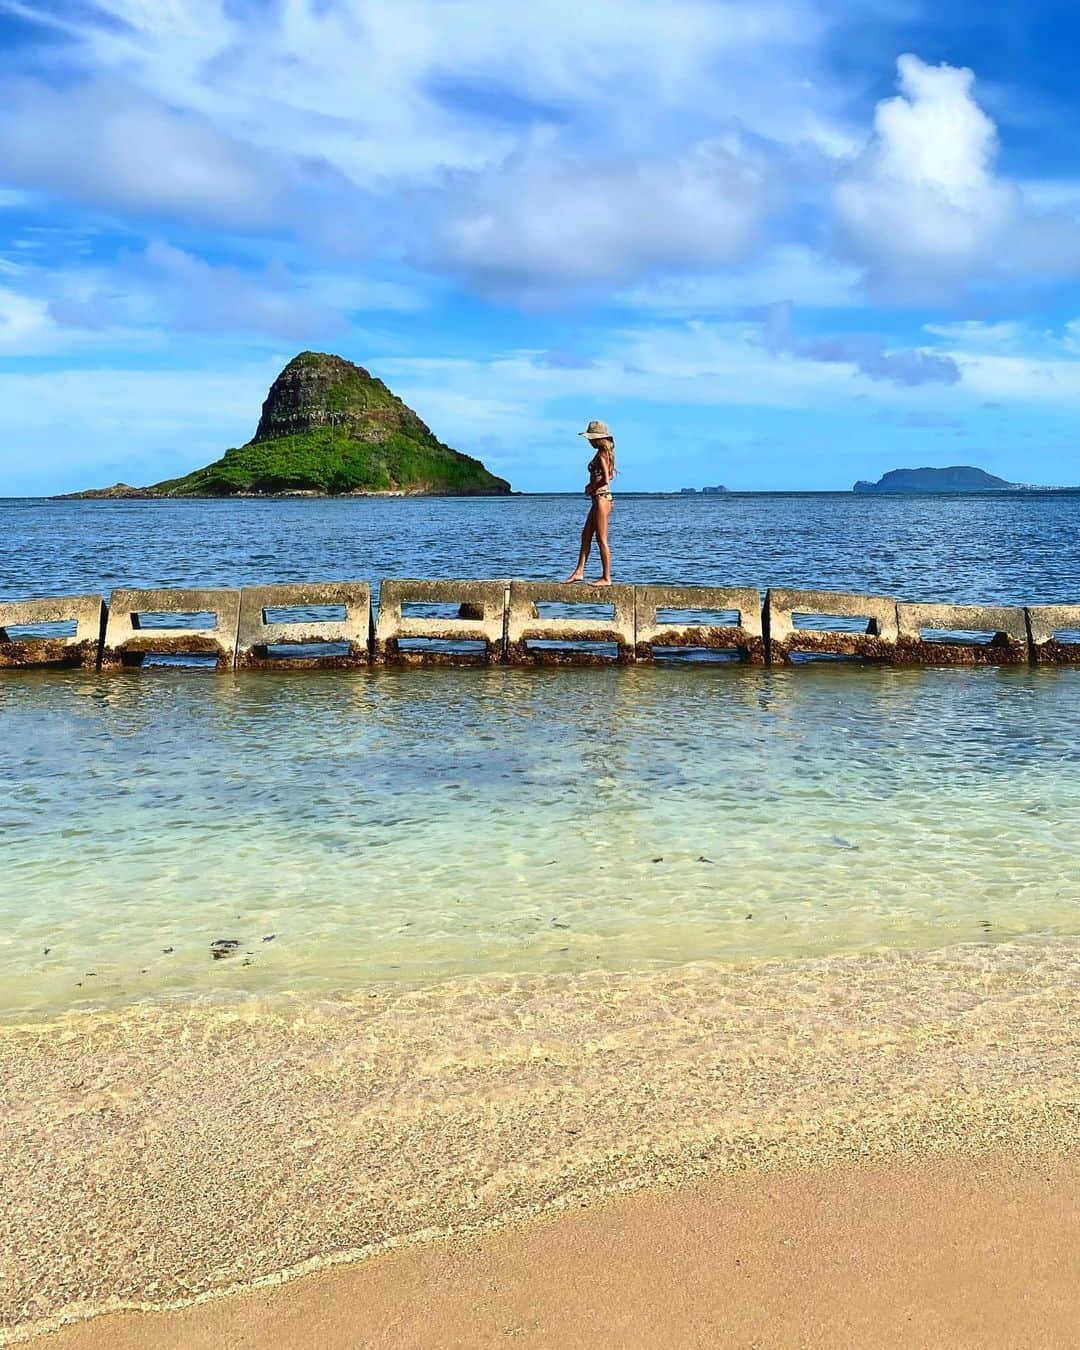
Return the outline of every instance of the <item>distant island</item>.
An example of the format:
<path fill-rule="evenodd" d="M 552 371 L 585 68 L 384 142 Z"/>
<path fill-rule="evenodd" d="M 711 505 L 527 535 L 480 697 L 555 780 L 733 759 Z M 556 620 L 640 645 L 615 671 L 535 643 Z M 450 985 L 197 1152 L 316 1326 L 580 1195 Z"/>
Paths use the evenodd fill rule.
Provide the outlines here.
<path fill-rule="evenodd" d="M 292 359 L 271 384 L 254 437 L 243 446 L 227 450 L 220 460 L 181 477 L 140 488 L 124 484 L 65 495 L 69 498 L 159 498 L 296 495 L 507 495 L 511 484 L 489 472 L 479 460 L 456 451 L 438 440 L 417 414 L 368 371 L 336 355 L 304 351 Z"/>
<path fill-rule="evenodd" d="M 976 467 L 964 466 L 954 466 L 943 468 L 897 469 L 887 472 L 875 483 L 864 480 L 856 481 L 853 491 L 857 493 L 890 492 L 933 493 L 998 491 L 1018 489 L 1025 485 L 1010 482 Z"/>
<path fill-rule="evenodd" d="M 699 494 L 709 495 L 722 494 L 728 491 L 727 487 L 720 485 L 715 485 L 711 486 L 705 486 L 699 489 L 691 487 L 685 487 L 680 490 L 680 495 L 695 495 Z"/>

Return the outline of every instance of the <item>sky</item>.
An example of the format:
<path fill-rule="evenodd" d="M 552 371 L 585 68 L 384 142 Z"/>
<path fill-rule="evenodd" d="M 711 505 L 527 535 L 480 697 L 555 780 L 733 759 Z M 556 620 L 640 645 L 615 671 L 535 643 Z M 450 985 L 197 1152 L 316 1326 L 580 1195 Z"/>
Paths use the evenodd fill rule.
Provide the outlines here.
<path fill-rule="evenodd" d="M 47 494 L 116 482 L 148 484 L 205 464 L 252 435 L 268 385 L 300 349 L 338 352 L 380 376 L 451 446 L 478 456 L 522 491 L 578 491 L 583 480 L 580 429 L 595 417 L 613 427 L 623 491 L 723 484 L 734 490 L 843 489 L 899 466 L 974 464 L 1022 483 L 1080 483 L 1080 103 L 1067 59 L 1080 40 L 1080 11 L 1068 0 L 668 0 L 543 0 L 0 0 L 0 495 Z"/>

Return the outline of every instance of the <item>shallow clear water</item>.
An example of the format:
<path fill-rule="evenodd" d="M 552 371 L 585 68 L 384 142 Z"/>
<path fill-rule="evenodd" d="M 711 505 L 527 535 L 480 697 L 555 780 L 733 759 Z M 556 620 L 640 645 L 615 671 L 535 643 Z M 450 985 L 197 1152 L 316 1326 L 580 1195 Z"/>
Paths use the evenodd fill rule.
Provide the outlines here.
<path fill-rule="evenodd" d="M 796 669 L 453 670 L 224 676 L 177 670 L 114 675 L 22 674 L 0 680 L 0 1010 L 6 1015 L 175 994 L 247 990 L 344 990 L 375 982 L 425 983 L 466 973 L 638 969 L 699 958 L 737 960 L 1080 932 L 1080 670 L 896 670 L 832 667 Z M 238 940 L 236 954 L 215 961 L 209 947 L 218 938 Z"/>

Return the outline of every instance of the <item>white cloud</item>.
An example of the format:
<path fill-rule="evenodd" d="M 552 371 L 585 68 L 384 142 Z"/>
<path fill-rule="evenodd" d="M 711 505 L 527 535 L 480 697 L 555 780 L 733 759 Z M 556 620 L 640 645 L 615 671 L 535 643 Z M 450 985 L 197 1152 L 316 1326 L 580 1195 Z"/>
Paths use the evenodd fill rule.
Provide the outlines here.
<path fill-rule="evenodd" d="M 1059 406 L 1075 410 L 1080 404 L 1080 360 L 1065 357 L 1049 358 L 998 355 L 984 352 L 958 352 L 950 353 L 962 368 L 964 386 L 974 394 L 993 399 Z"/>
<path fill-rule="evenodd" d="M 633 308 L 673 315 L 703 315 L 719 311 L 768 305 L 787 300 L 801 307 L 849 307 L 858 303 L 859 270 L 848 263 L 839 262 L 802 244 L 785 244 L 772 247 L 755 260 L 725 270 L 667 276 L 625 290 L 616 297 L 618 303 Z"/>
<path fill-rule="evenodd" d="M 13 184 L 125 211 L 253 229 L 284 228 L 349 252 L 373 241 L 392 252 L 407 235 L 416 253 L 491 290 L 532 291 L 548 283 L 623 282 L 675 263 L 684 268 L 732 261 L 750 248 L 766 200 L 764 164 L 783 150 L 813 146 L 818 157 L 851 146 L 851 132 L 832 109 L 842 99 L 820 70 L 826 20 L 803 0 L 675 0 L 661 8 L 648 0 L 554 0 L 539 9 L 498 0 L 340 0 L 332 5 L 303 0 L 265 6 L 205 0 L 165 5 L 139 0 L 99 0 L 92 6 L 0 0 L 0 7 L 51 27 L 55 36 L 40 64 L 56 70 L 54 84 L 9 81 L 0 110 L 0 149 Z"/>
<path fill-rule="evenodd" d="M 1017 189 L 994 178 L 993 168 L 997 153 L 996 128 L 972 97 L 973 72 L 944 65 L 933 68 L 910 54 L 898 59 L 901 94 L 877 105 L 874 138 L 837 185 L 833 204 L 854 256 L 866 265 L 873 281 L 923 291 L 964 276 L 988 257 L 1001 240 L 1020 204 Z"/>
<path fill-rule="evenodd" d="M 783 302 L 770 308 L 762 327 L 766 346 L 776 355 L 794 355 L 807 360 L 847 367 L 874 380 L 888 380 L 906 388 L 929 384 L 954 384 L 960 381 L 960 369 L 951 357 L 925 348 L 891 347 L 880 335 L 868 333 L 847 333 L 806 338 L 796 335 L 793 325 L 791 304 Z"/>
<path fill-rule="evenodd" d="M 108 80 L 57 91 L 36 81 L 10 80 L 4 91 L 4 111 L 0 119 L 0 160 L 6 176 L 22 185 L 129 211 L 160 213 L 246 228 L 271 223 L 283 197 L 265 164 L 198 114 L 173 112 L 151 97 Z"/>
<path fill-rule="evenodd" d="M 11 290 L 0 289 L 0 353 L 7 355 L 27 355 L 53 351 L 60 345 L 57 328 L 49 313 L 48 306 L 43 300 Z"/>
<path fill-rule="evenodd" d="M 974 99 L 974 72 L 944 64 L 932 67 L 910 53 L 898 59 L 901 95 L 878 103 L 871 142 L 838 179 L 832 199 L 836 218 L 851 257 L 864 266 L 870 290 L 882 298 L 924 303 L 987 282 L 1080 274 L 1080 228 L 1060 210 L 1035 214 L 1018 185 L 996 175 L 999 140 L 995 124 Z"/>
<path fill-rule="evenodd" d="M 925 331 L 960 346 L 991 347 L 1013 346 L 1026 340 L 1029 335 L 1025 325 L 1018 321 L 1007 320 L 992 322 L 977 320 L 960 321 L 925 324 Z"/>
<path fill-rule="evenodd" d="M 700 145 L 681 158 L 631 162 L 552 159 L 548 154 L 531 156 L 464 183 L 460 200 L 451 204 L 436 233 L 431 255 L 444 266 L 467 275 L 485 291 L 538 296 L 569 285 L 621 281 L 661 267 L 726 263 L 745 255 L 753 245 L 769 191 L 768 165 L 734 138 Z"/>
<path fill-rule="evenodd" d="M 176 335 L 205 334 L 215 339 L 258 338 L 316 346 L 335 341 L 347 332 L 354 344 L 364 336 L 355 324 L 360 319 L 417 312 L 425 302 L 419 292 L 401 283 L 347 272 L 292 270 L 274 261 L 258 267 L 211 262 L 155 239 L 142 250 L 127 252 L 108 264 L 50 267 L 39 262 L 7 265 L 0 259 L 0 272 L 9 277 L 9 286 L 0 289 L 0 353 L 25 355 L 57 353 L 71 348 L 116 350 L 149 342 L 163 347 Z"/>

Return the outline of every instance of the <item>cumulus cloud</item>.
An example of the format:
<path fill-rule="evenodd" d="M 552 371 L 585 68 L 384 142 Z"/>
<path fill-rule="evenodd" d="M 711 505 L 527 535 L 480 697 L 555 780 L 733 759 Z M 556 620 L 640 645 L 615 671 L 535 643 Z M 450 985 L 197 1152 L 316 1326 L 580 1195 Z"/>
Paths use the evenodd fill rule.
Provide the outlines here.
<path fill-rule="evenodd" d="M 1080 226 L 1063 210 L 1035 211 L 1018 185 L 997 175 L 998 128 L 975 99 L 973 71 L 947 65 L 931 66 L 910 53 L 898 59 L 900 94 L 877 105 L 872 140 L 838 178 L 831 205 L 848 255 L 863 265 L 870 290 L 880 298 L 922 302 L 939 300 L 973 284 L 1080 275 Z"/>
<path fill-rule="evenodd" d="M 0 162 L 7 180 L 62 196 L 137 213 L 159 213 L 243 228 L 270 224 L 283 195 L 266 164 L 198 114 L 174 112 L 139 91 L 110 83 L 93 83 L 61 91 L 35 81 L 15 80 L 6 84 L 4 113 L 0 118 Z"/>
<path fill-rule="evenodd" d="M 208 0 L 158 6 L 142 0 L 96 0 L 95 5 L 0 0 L 0 7 L 52 30 L 37 63 L 51 83 L 10 82 L 0 103 L 0 150 L 11 184 L 129 212 L 268 232 L 283 228 L 345 251 L 379 247 L 392 254 L 407 239 L 413 255 L 491 293 L 535 294 L 544 286 L 629 283 L 672 265 L 684 269 L 741 259 L 752 248 L 765 202 L 762 163 L 796 147 L 823 156 L 851 146 L 828 81 L 816 79 L 827 22 L 803 0 L 675 0 L 661 8 L 647 0 L 554 0 L 540 9 L 497 1 L 347 0 L 260 5 Z"/>
<path fill-rule="evenodd" d="M 733 138 L 700 145 L 683 157 L 643 161 L 551 159 L 545 155 L 531 155 L 502 167 L 498 172 L 466 180 L 421 256 L 464 275 L 488 293 L 535 296 L 577 284 L 619 282 L 656 268 L 728 263 L 744 255 L 752 248 L 769 193 L 769 171 L 765 161 Z"/>
<path fill-rule="evenodd" d="M 887 380 L 903 386 L 914 386 L 933 383 L 956 384 L 962 379 L 960 369 L 953 357 L 918 348 L 889 348 L 882 337 L 871 334 L 848 334 L 807 339 L 799 338 L 793 331 L 792 308 L 787 302 L 770 307 L 762 327 L 765 346 L 774 354 L 796 355 L 806 360 L 828 364 L 849 365 L 870 378 Z"/>
<path fill-rule="evenodd" d="M 56 326 L 50 314 L 47 303 L 39 298 L 8 289 L 0 289 L 0 353 L 14 355 L 42 354 L 52 351 L 60 344 Z"/>
<path fill-rule="evenodd" d="M 805 244 L 791 243 L 768 246 L 758 257 L 728 268 L 662 276 L 624 290 L 616 297 L 619 303 L 631 308 L 673 315 L 703 315 L 718 311 L 746 309 L 787 300 L 795 305 L 828 308 L 850 307 L 859 303 L 859 270 L 850 263 L 840 262 Z"/>
<path fill-rule="evenodd" d="M 1019 192 L 993 175 L 998 146 L 996 127 L 973 98 L 974 72 L 945 65 L 931 67 L 912 54 L 898 59 L 901 94 L 877 105 L 872 141 L 837 185 L 834 202 L 837 217 L 854 255 L 866 265 L 873 281 L 923 290 L 930 286 L 962 277 L 990 255 L 1019 210 Z"/>

